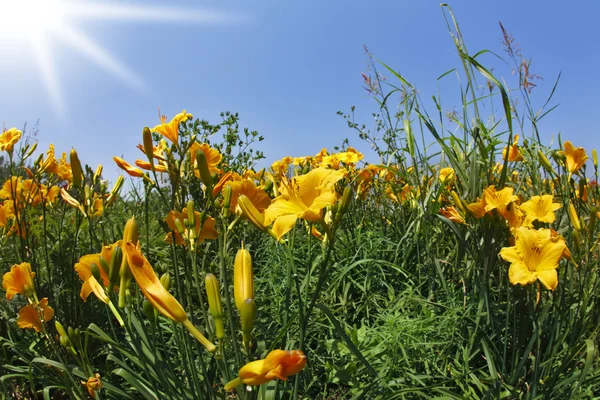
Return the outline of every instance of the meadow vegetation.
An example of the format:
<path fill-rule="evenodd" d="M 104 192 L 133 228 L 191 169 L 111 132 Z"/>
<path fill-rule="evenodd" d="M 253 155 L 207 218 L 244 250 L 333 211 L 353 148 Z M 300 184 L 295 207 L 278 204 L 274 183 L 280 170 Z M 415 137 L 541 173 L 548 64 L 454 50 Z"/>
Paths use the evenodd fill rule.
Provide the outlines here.
<path fill-rule="evenodd" d="M 482 398 L 537 399 L 593 398 L 600 390 L 598 343 L 600 288 L 599 237 L 600 197 L 597 154 L 566 140 L 543 144 L 539 123 L 553 108 L 554 84 L 541 106 L 531 101 L 537 78 L 509 33 L 502 27 L 509 73 L 504 80 L 483 65 L 488 52 L 469 53 L 452 12 L 443 5 L 461 66 L 442 74 L 439 80 L 457 77 L 461 104 L 449 110 L 442 103 L 440 93 L 432 97 L 435 107 L 427 109 L 417 88 L 390 66 L 371 60 L 363 82 L 377 105 L 373 129 L 355 121 L 354 110 L 339 113 L 361 142 L 370 145 L 377 157 L 369 163 L 348 141 L 309 157 L 284 157 L 259 170 L 256 166 L 265 156 L 254 148 L 264 137 L 240 126 L 238 114 L 223 113 L 217 125 L 194 117 L 186 111 L 141 130 L 140 158 L 131 164 L 115 155 L 114 160 L 132 183 L 126 191 L 122 175 L 110 186 L 102 177 L 102 166 L 91 168 L 80 161 L 75 149 L 59 157 L 52 146 L 40 154 L 34 141 L 24 141 L 20 129 L 5 129 L 0 138 L 6 176 L 0 191 L 2 294 L 0 302 L 0 387 L 6 398 L 141 399 L 406 399 L 421 398 L 474 399 Z"/>

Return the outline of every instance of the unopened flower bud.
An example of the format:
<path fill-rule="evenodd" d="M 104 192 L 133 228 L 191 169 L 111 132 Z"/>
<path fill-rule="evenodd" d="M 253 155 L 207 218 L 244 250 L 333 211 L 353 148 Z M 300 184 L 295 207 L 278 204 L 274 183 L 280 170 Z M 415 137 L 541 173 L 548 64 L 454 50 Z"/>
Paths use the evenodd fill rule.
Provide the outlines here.
<path fill-rule="evenodd" d="M 578 231 L 581 230 L 581 224 L 574 206 L 573 203 L 570 203 L 568 209 L 568 214 L 572 225 L 573 225 L 574 229 Z"/>
<path fill-rule="evenodd" d="M 106 207 L 112 204 L 118 195 L 123 185 L 124 181 L 124 177 L 121 175 L 119 175 L 115 184 L 112 190 L 111 191 L 106 203 Z"/>
<path fill-rule="evenodd" d="M 241 308 L 244 301 L 249 298 L 254 298 L 254 283 L 252 265 L 252 260 L 249 251 L 243 247 L 239 250 L 236 256 L 234 264 L 234 294 L 236 307 L 241 311 Z"/>
<path fill-rule="evenodd" d="M 209 193 L 212 193 L 212 177 L 209 169 L 207 160 L 204 151 L 200 151 L 202 150 L 196 152 L 197 167 L 200 173 L 200 177 L 202 181 L 206 187 Z"/>
<path fill-rule="evenodd" d="M 120 273 L 119 273 L 122 262 L 123 256 L 122 250 L 120 246 L 116 246 L 112 254 L 109 266 L 108 274 L 110 282 L 114 285 L 118 285 L 119 281 Z"/>
<path fill-rule="evenodd" d="M 37 148 L 37 142 L 34 142 L 33 145 L 29 146 L 29 147 L 26 152 L 26 153 L 23 158 L 23 160 L 24 160 L 30 157 Z"/>
<path fill-rule="evenodd" d="M 132 275 L 128 264 L 127 257 L 122 257 L 122 263 L 119 271 L 120 275 L 119 294 L 119 307 L 124 309 L 126 302 L 126 293 L 130 283 Z M 139 238 L 138 224 L 134 216 L 127 221 L 124 230 L 122 244 L 124 246 L 130 242 L 135 246 L 138 242 Z"/>
<path fill-rule="evenodd" d="M 153 146 L 153 141 L 152 134 L 149 128 L 148 127 L 144 127 L 142 135 L 143 137 L 143 143 L 144 151 L 153 169 L 154 167 L 154 159 L 153 155 L 154 151 Z"/>
<path fill-rule="evenodd" d="M 171 279 L 169 273 L 164 273 L 159 279 L 161 284 L 167 291 L 170 289 L 171 285 Z"/>
<path fill-rule="evenodd" d="M 182 222 L 179 218 L 175 218 L 174 221 L 176 228 L 179 234 L 183 234 L 185 231 L 185 230 L 184 226 Z"/>
<path fill-rule="evenodd" d="M 344 189 L 342 197 L 338 204 L 339 204 L 339 210 L 338 208 L 339 217 L 337 218 L 341 218 L 347 211 L 349 207 L 352 197 L 353 192 L 351 186 L 348 186 Z"/>
<path fill-rule="evenodd" d="M 459 196 L 458 195 L 453 189 L 450 193 L 456 207 L 458 207 L 460 211 L 464 214 L 466 214 L 466 211 Z"/>
<path fill-rule="evenodd" d="M 248 298 L 242 303 L 242 307 L 240 308 L 241 326 L 243 338 L 243 342 L 249 346 L 251 342 L 251 336 L 254 324 L 257 314 L 257 309 L 256 304 L 252 298 Z"/>
<path fill-rule="evenodd" d="M 576 252 L 579 253 L 581 249 L 581 238 L 579 233 L 577 230 L 573 230 L 572 233 L 573 245 Z"/>
<path fill-rule="evenodd" d="M 598 167 L 598 160 L 597 153 L 596 149 L 592 149 L 592 158 L 594 167 L 597 171 Z"/>
<path fill-rule="evenodd" d="M 81 164 L 77 153 L 75 149 L 72 149 L 70 153 L 70 164 L 72 172 L 73 182 L 73 186 L 80 188 L 82 184 L 83 172 Z"/>
<path fill-rule="evenodd" d="M 97 264 L 96 263 L 92 263 L 90 267 L 90 271 L 91 271 L 93 277 L 99 282 L 101 282 L 101 276 L 99 268 Z"/>
<path fill-rule="evenodd" d="M 249 198 L 244 195 L 241 195 L 238 197 L 238 201 L 237 205 L 242 215 L 256 227 L 262 231 L 266 231 L 267 229 L 264 224 L 264 217 L 256 208 Z"/>
<path fill-rule="evenodd" d="M 186 209 L 187 211 L 187 217 L 189 226 L 195 226 L 195 217 L 194 206 L 194 202 L 191 198 L 187 203 Z"/>
<path fill-rule="evenodd" d="M 227 185 L 224 190 L 223 213 L 224 211 L 225 216 L 227 216 L 228 211 L 229 213 L 229 208 L 230 208 L 233 191 L 231 185 Z"/>
<path fill-rule="evenodd" d="M 555 172 L 549 160 L 541 150 L 538 150 L 537 154 L 538 154 L 539 159 L 542 166 L 549 174 L 555 175 Z"/>
<path fill-rule="evenodd" d="M 102 174 L 103 168 L 102 164 L 99 164 L 93 176 L 92 183 L 95 185 L 98 181 L 100 178 Z"/>
<path fill-rule="evenodd" d="M 101 256 L 99 256 L 99 265 L 100 267 L 104 272 L 108 277 L 110 270 L 110 266 L 108 262 Z"/>
<path fill-rule="evenodd" d="M 70 342 L 69 336 L 62 325 L 59 321 L 55 321 L 55 327 L 59 335 L 61 345 L 65 347 L 69 347 L 71 344 L 71 340 Z"/>
<path fill-rule="evenodd" d="M 214 320 L 216 337 L 219 339 L 223 339 L 225 336 L 223 325 L 223 314 L 219 286 L 216 276 L 212 273 L 208 273 L 205 279 L 205 283 L 209 307 L 209 311 Z"/>

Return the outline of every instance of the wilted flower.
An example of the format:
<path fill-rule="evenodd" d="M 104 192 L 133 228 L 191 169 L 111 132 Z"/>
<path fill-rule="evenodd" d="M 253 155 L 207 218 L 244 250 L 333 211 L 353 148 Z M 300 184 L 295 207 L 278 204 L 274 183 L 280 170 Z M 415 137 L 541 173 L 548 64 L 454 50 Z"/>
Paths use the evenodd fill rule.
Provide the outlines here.
<path fill-rule="evenodd" d="M 513 144 L 510 146 L 508 146 L 503 149 L 502 157 L 503 161 L 506 157 L 507 150 L 508 152 L 508 161 L 511 162 L 523 161 L 524 159 L 522 154 L 519 149 L 517 145 L 519 140 L 519 135 L 515 135 L 513 140 Z"/>

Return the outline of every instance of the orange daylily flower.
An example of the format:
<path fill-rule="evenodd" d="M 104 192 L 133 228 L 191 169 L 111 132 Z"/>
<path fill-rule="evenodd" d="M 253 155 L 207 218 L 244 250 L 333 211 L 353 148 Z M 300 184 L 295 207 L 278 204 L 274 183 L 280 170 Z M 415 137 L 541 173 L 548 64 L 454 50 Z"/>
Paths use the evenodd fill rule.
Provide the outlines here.
<path fill-rule="evenodd" d="M 22 329 L 33 329 L 38 332 L 44 331 L 43 323 L 51 320 L 54 316 L 54 312 L 52 308 L 48 306 L 48 298 L 43 298 L 38 304 L 29 304 L 20 309 L 17 321 L 18 326 Z"/>
<path fill-rule="evenodd" d="M 259 212 L 263 213 L 271 203 L 271 200 L 267 193 L 262 188 L 256 187 L 255 183 L 251 180 L 239 181 L 229 182 L 228 184 L 232 189 L 232 194 L 229 209 L 231 212 L 235 212 L 238 201 L 239 195 L 245 195 L 252 203 Z"/>
<path fill-rule="evenodd" d="M 101 301 L 106 302 L 107 298 L 104 292 L 104 288 L 108 287 L 109 281 L 108 271 L 106 271 L 101 266 L 100 257 L 102 257 L 106 264 L 110 265 L 113 252 L 117 247 L 121 246 L 121 240 L 111 245 L 104 246 L 99 254 L 91 254 L 80 257 L 79 262 L 75 264 L 74 268 L 78 275 L 83 282 L 80 293 L 80 296 L 85 302 L 92 291 Z M 100 273 L 100 275 L 103 287 L 99 285 L 99 283 L 93 275 L 91 270 L 92 264 L 96 264 Z"/>
<path fill-rule="evenodd" d="M 136 159 L 135 164 L 137 166 L 142 169 L 150 171 L 152 170 L 152 164 L 150 164 L 150 162 L 138 159 Z M 160 164 L 154 164 L 154 168 L 156 172 L 168 172 L 168 168 L 163 164 L 159 163 Z"/>
<path fill-rule="evenodd" d="M 533 283 L 538 279 L 548 290 L 554 290 L 558 284 L 558 275 L 556 270 L 566 247 L 565 241 L 559 237 L 553 237 L 550 229 L 542 229 L 536 230 L 525 227 L 516 228 L 515 235 L 515 246 L 502 248 L 499 255 L 506 261 L 511 263 L 509 270 L 509 280 L 513 285 L 520 284 L 524 286 Z"/>
<path fill-rule="evenodd" d="M 524 158 L 517 145 L 518 145 L 519 135 L 515 135 L 513 140 L 513 144 L 510 147 L 508 146 L 503 149 L 502 158 L 504 160 L 506 156 L 506 152 L 508 151 L 508 161 L 511 162 L 523 161 L 525 159 Z"/>
<path fill-rule="evenodd" d="M 144 172 L 138 168 L 136 168 L 132 166 L 120 157 L 114 156 L 113 159 L 117 165 L 131 176 L 136 177 L 142 177 L 144 176 Z"/>
<path fill-rule="evenodd" d="M 86 387 L 88 393 L 92 398 L 96 398 L 96 392 L 100 391 L 103 387 L 103 383 L 102 383 L 100 374 L 96 373 L 94 377 L 89 377 L 87 381 L 81 381 L 82 385 Z"/>
<path fill-rule="evenodd" d="M 174 143 L 178 143 L 178 138 L 179 128 L 180 122 L 186 121 L 189 119 L 193 118 L 192 114 L 187 113 L 184 109 L 182 112 L 178 114 L 167 124 L 165 116 L 161 116 L 161 125 L 155 126 L 152 130 L 152 132 L 157 132 L 165 137 Z"/>
<path fill-rule="evenodd" d="M 278 349 L 270 352 L 265 359 L 255 361 L 248 363 L 239 370 L 239 376 L 225 385 L 225 390 L 229 391 L 242 384 L 253 385 L 260 385 L 275 379 L 287 380 L 288 377 L 297 374 L 306 366 L 307 358 L 301 350 L 282 350 Z"/>
<path fill-rule="evenodd" d="M 273 230 L 278 240 L 293 228 L 298 218 L 313 222 L 318 222 L 322 220 L 322 209 L 337 202 L 338 196 L 335 190 L 335 184 L 345 176 L 345 170 L 332 170 L 319 167 L 282 185 L 281 190 L 281 195 L 273 200 L 271 204 L 265 211 L 265 226 L 273 222 Z"/>
<path fill-rule="evenodd" d="M 219 151 L 211 147 L 206 143 L 201 144 L 197 143 L 193 143 L 190 147 L 189 151 L 191 163 L 193 167 L 195 176 L 200 179 L 200 173 L 198 169 L 197 160 L 196 155 L 198 151 L 204 152 L 208 167 L 209 173 L 217 173 L 220 171 L 218 165 L 222 161 L 222 156 Z"/>
<path fill-rule="evenodd" d="M 447 206 L 449 207 L 442 208 L 440 211 L 441 214 L 452 222 L 461 224 L 465 224 L 465 220 L 464 218 L 458 211 L 454 206 Z"/>
<path fill-rule="evenodd" d="M 29 263 L 24 262 L 24 263 L 13 265 L 10 271 L 4 274 L 2 285 L 6 293 L 7 300 L 11 300 L 16 294 L 25 295 L 27 294 L 28 289 L 34 291 L 34 287 L 33 278 L 36 274 L 31 271 L 31 267 Z"/>
<path fill-rule="evenodd" d="M 588 158 L 585 151 L 583 147 L 579 147 L 575 148 L 570 141 L 566 141 L 563 145 L 564 150 L 558 152 L 566 157 L 566 167 L 570 174 L 576 173 L 585 163 Z"/>
<path fill-rule="evenodd" d="M 20 139 L 22 135 L 21 131 L 13 127 L 9 129 L 4 131 L 0 136 L 0 151 L 12 152 L 14 146 Z"/>
<path fill-rule="evenodd" d="M 205 338 L 189 320 L 185 311 L 177 299 L 168 292 L 157 277 L 152 267 L 146 258 L 132 242 L 125 243 L 124 251 L 131 272 L 138 286 L 147 300 L 151 303 L 156 310 L 166 317 L 177 323 L 182 323 L 192 334 L 208 351 L 213 352 L 216 350 L 216 346 Z"/>
<path fill-rule="evenodd" d="M 197 243 L 201 243 L 207 239 L 214 239 L 218 238 L 218 233 L 215 227 L 216 223 L 215 219 L 209 216 L 208 215 L 201 227 L 201 215 L 198 211 L 194 211 L 195 218 L 195 236 Z M 178 230 L 174 219 L 179 219 L 183 225 L 184 218 L 187 218 L 187 207 L 184 207 L 181 213 L 171 210 L 165 220 L 171 230 L 165 239 L 166 243 L 172 243 L 172 233 L 173 231 L 175 235 L 175 243 L 179 245 L 185 245 L 185 239 Z M 189 238 L 188 228 L 184 227 L 188 236 Z"/>

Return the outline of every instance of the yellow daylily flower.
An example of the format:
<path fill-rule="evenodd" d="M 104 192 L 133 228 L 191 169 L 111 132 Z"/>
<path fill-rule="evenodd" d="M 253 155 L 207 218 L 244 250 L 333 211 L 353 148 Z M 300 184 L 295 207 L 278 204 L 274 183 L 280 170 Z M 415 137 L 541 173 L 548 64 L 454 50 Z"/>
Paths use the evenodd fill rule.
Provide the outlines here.
<path fill-rule="evenodd" d="M 524 286 L 533 283 L 538 279 L 548 290 L 554 290 L 558 284 L 558 275 L 556 270 L 560 260 L 566 247 L 565 241 L 559 237 L 553 237 L 551 230 L 547 229 L 542 229 L 536 230 L 525 227 L 520 227 L 515 230 L 515 246 L 502 248 L 499 255 L 506 261 L 511 263 L 509 270 L 509 279 L 512 285 L 520 284 Z"/>
<path fill-rule="evenodd" d="M 553 203 L 553 195 L 544 195 L 540 196 L 534 196 L 520 206 L 521 210 L 525 212 L 529 221 L 533 221 L 536 220 L 540 222 L 551 223 L 555 221 L 556 217 L 554 212 L 562 207 L 562 205 L 558 203 Z"/>
<path fill-rule="evenodd" d="M 334 185 L 345 176 L 345 170 L 331 170 L 319 167 L 302 176 L 296 177 L 282 185 L 280 196 L 274 199 L 265 212 L 265 226 L 273 222 L 273 231 L 279 239 L 293 228 L 298 218 L 314 222 L 322 221 L 322 209 L 337 203 L 338 197 Z"/>
<path fill-rule="evenodd" d="M 161 124 L 154 127 L 151 131 L 156 132 L 162 135 L 174 143 L 178 143 L 178 138 L 179 126 L 180 122 L 193 118 L 192 114 L 186 113 L 186 110 L 184 110 L 178 114 L 168 123 L 165 122 L 166 118 L 163 116 L 161 116 Z"/>
<path fill-rule="evenodd" d="M 514 191 L 512 187 L 506 187 L 497 192 L 496 187 L 492 185 L 483 190 L 483 199 L 485 203 L 484 209 L 486 213 L 496 209 L 500 215 L 504 214 L 508 205 L 513 202 L 518 200 L 517 196 L 513 194 Z"/>
<path fill-rule="evenodd" d="M 270 352 L 265 359 L 250 362 L 243 366 L 239 371 L 239 376 L 225 385 L 225 390 L 229 391 L 242 384 L 253 385 L 260 385 L 275 379 L 287 380 L 288 377 L 297 374 L 306 366 L 307 358 L 301 350 L 282 350 L 278 349 Z"/>
<path fill-rule="evenodd" d="M 439 174 L 439 178 L 440 182 L 449 184 L 453 181 L 455 176 L 455 172 L 453 168 L 449 167 L 445 168 L 440 169 Z"/>
<path fill-rule="evenodd" d="M 26 295 L 28 290 L 34 290 L 33 278 L 36 274 L 31 271 L 31 267 L 29 263 L 24 262 L 24 263 L 13 265 L 10 271 L 4 274 L 2 285 L 5 291 L 7 299 L 10 300 L 17 294 Z"/>
<path fill-rule="evenodd" d="M 13 150 L 13 146 L 19 141 L 22 135 L 21 131 L 13 127 L 9 129 L 4 131 L 0 136 L 0 151 L 6 151 L 10 153 Z"/>
<path fill-rule="evenodd" d="M 51 320 L 54 316 L 54 312 L 52 308 L 48 306 L 48 298 L 43 298 L 38 304 L 28 304 L 20 309 L 17 321 L 18 326 L 22 329 L 33 329 L 38 332 L 44 331 L 43 323 Z"/>
<path fill-rule="evenodd" d="M 588 158 L 585 151 L 583 147 L 579 147 L 575 148 L 570 141 L 566 141 L 563 145 L 564 150 L 558 152 L 566 157 L 566 167 L 570 174 L 576 173 L 585 163 Z"/>

